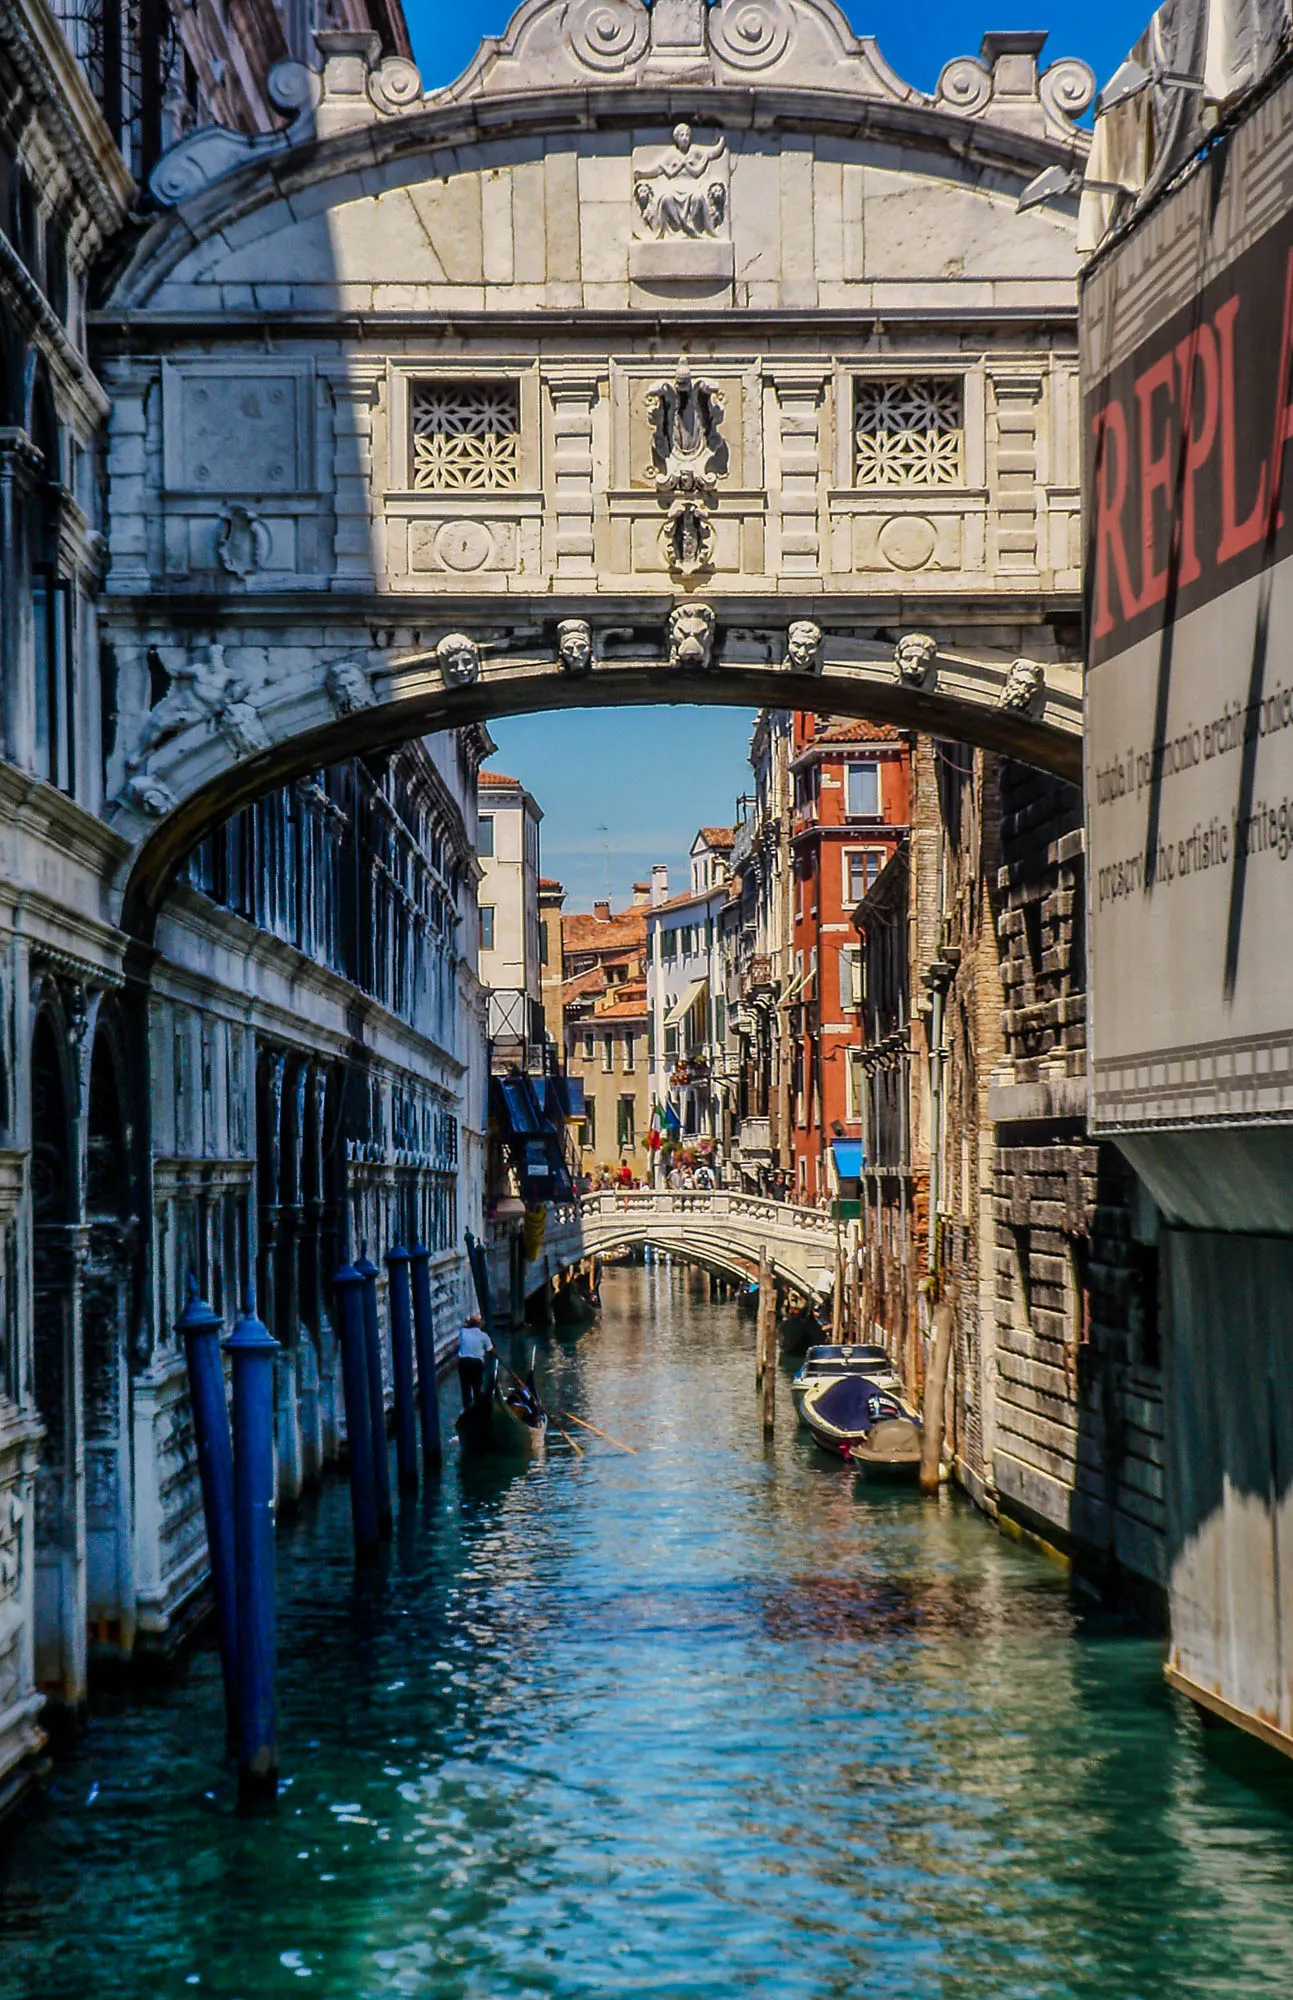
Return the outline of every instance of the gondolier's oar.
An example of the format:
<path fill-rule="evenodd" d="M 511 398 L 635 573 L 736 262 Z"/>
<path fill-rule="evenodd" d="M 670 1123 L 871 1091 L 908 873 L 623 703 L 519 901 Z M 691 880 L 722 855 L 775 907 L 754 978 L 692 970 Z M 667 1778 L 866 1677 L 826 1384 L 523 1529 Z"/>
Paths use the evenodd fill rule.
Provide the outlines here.
<path fill-rule="evenodd" d="M 568 1420 L 576 1423 L 616 1446 L 630 1455 L 638 1455 L 636 1448 L 631 1447 L 580 1418 L 572 1413 L 562 1410 L 558 1413 Z"/>

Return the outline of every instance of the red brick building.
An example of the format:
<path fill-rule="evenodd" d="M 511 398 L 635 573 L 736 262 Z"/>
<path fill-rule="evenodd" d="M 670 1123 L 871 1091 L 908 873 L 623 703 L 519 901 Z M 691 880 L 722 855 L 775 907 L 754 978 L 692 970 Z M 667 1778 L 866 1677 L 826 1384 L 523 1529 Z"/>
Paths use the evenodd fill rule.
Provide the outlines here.
<path fill-rule="evenodd" d="M 794 1195 L 811 1203 L 832 1192 L 827 1159 L 832 1137 L 862 1138 L 859 1004 L 863 961 L 852 913 L 908 831 L 910 803 L 910 751 L 908 741 L 889 724 L 821 718 L 798 712 L 793 719 L 791 978 L 783 999 L 790 1047 Z"/>

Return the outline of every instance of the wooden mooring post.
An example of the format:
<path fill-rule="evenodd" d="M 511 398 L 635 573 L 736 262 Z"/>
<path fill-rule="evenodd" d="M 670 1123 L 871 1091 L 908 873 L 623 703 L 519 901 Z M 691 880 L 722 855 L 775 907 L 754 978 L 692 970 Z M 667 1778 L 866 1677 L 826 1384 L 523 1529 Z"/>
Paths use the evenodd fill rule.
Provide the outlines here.
<path fill-rule="evenodd" d="M 775 1281 L 767 1249 L 763 1245 L 760 1255 L 758 1315 L 756 1333 L 757 1381 L 762 1387 L 762 1425 L 765 1440 L 773 1435 L 775 1427 L 776 1351 L 777 1304 Z"/>
<path fill-rule="evenodd" d="M 920 1476 L 921 1490 L 928 1494 L 938 1494 L 940 1483 L 940 1470 L 944 1429 L 944 1402 L 954 1320 L 953 1300 L 945 1298 L 934 1307 L 930 1356 L 922 1408 L 923 1436 Z"/>

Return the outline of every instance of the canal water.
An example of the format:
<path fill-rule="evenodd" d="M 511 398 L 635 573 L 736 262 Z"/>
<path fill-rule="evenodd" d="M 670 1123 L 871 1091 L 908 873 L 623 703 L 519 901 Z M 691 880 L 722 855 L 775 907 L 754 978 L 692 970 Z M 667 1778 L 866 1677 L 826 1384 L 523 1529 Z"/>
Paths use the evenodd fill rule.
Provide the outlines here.
<path fill-rule="evenodd" d="M 1229 1733 L 1208 1733 L 1163 1690 L 1159 1644 L 1075 1601 L 1055 1565 L 999 1536 L 961 1500 L 864 1489 L 797 1434 L 784 1375 L 775 1447 L 763 1449 L 752 1377 L 753 1326 L 689 1272 L 610 1268 L 602 1320 L 579 1341 L 540 1350 L 546 1397 L 637 1448 L 632 1457 L 582 1431 L 583 1457 L 554 1439 L 546 1463 L 498 1478 L 450 1462 L 440 1489 L 405 1513 L 382 1578 L 355 1594 L 345 1489 L 336 1481 L 280 1539 L 282 1802 L 273 1818 L 240 1821 L 221 1749 L 221 1702 L 213 1655 L 197 1653 L 179 1685 L 98 1702 L 88 1737 L 0 1861 L 1 2000 L 210 1997 L 471 2000 L 729 2000 L 739 1992 L 788 2000 L 1150 2000 L 1288 1994 L 1293 1984 L 1293 1786 L 1284 1767 Z"/>

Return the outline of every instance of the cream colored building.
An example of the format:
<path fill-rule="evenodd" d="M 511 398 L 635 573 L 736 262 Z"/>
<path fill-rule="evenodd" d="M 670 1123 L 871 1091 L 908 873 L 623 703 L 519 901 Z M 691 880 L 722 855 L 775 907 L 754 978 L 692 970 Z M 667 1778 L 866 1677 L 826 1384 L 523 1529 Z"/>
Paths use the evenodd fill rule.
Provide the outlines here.
<path fill-rule="evenodd" d="M 518 780 L 486 768 L 480 772 L 477 853 L 481 871 L 478 893 L 479 925 L 479 975 L 488 995 L 489 1036 L 494 1067 L 525 1066 L 541 1057 L 545 1039 L 543 1011 L 539 895 L 539 829 L 542 813 L 533 797 Z"/>

